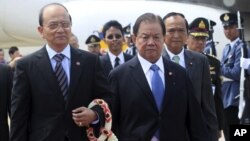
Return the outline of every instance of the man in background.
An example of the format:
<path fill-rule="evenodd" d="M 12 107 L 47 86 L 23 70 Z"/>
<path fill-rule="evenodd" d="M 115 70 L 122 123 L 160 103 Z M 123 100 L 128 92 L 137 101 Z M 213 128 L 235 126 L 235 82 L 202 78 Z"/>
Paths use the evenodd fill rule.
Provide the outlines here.
<path fill-rule="evenodd" d="M 218 126 L 215 107 L 213 93 L 212 95 L 211 79 L 209 71 L 209 63 L 207 57 L 199 53 L 188 50 L 184 48 L 188 35 L 188 24 L 186 19 L 184 15 L 180 13 L 171 12 L 166 15 L 163 19 L 165 24 L 166 30 L 165 41 L 166 47 L 163 52 L 163 56 L 175 62 L 180 65 L 187 70 L 194 90 L 194 95 L 198 101 L 202 110 L 203 115 L 205 119 L 207 130 L 208 128 L 209 140 L 214 141 L 219 140 L 217 135 L 218 131 Z"/>
<path fill-rule="evenodd" d="M 209 27 L 208 20 L 202 17 L 201 17 L 194 19 L 189 25 L 189 29 L 187 43 L 187 49 L 203 54 L 208 58 L 209 64 L 209 68 L 211 79 L 212 86 L 212 90 L 214 97 L 216 112 L 218 123 L 218 140 L 221 136 L 222 130 L 224 126 L 224 118 L 223 105 L 221 95 L 222 97 L 221 88 L 220 68 L 220 62 L 216 57 L 209 54 L 204 54 L 203 52 L 203 51 L 205 47 L 206 41 L 209 35 L 208 33 L 209 31 Z"/>
<path fill-rule="evenodd" d="M 72 33 L 72 37 L 71 35 L 69 43 L 72 47 L 79 48 L 79 46 L 78 39 L 76 35 Z"/>
<path fill-rule="evenodd" d="M 7 63 L 4 58 L 4 50 L 0 48 L 0 64 L 6 64 Z"/>
<path fill-rule="evenodd" d="M 128 47 L 126 51 L 125 51 L 126 53 L 131 55 L 134 56 L 136 55 L 137 51 L 137 50 L 133 42 L 131 34 L 131 26 L 130 24 L 126 26 L 123 28 L 124 37 L 125 39 L 125 43 L 126 43 Z"/>
<path fill-rule="evenodd" d="M 108 52 L 104 55 L 100 57 L 101 63 L 103 67 L 105 76 L 107 76 L 108 78 L 109 73 L 116 67 L 131 59 L 132 57 L 131 55 L 124 53 L 123 54 L 122 48 L 124 40 L 123 31 L 122 25 L 117 21 L 115 20 L 111 20 L 104 24 L 102 32 L 103 34 L 105 43 L 108 45 Z"/>
<path fill-rule="evenodd" d="M 9 141 L 9 132 L 8 119 L 8 115 L 10 115 L 10 100 L 11 96 L 12 80 L 12 73 L 11 69 L 8 65 L 4 64 L 0 64 L 0 141 Z"/>
<path fill-rule="evenodd" d="M 221 62 L 221 75 L 223 76 L 222 85 L 222 97 L 224 109 L 225 119 L 225 126 L 224 133 L 226 141 L 229 141 L 230 133 L 229 131 L 230 125 L 235 124 L 240 124 L 240 121 L 238 116 L 239 108 L 238 110 L 239 102 L 239 93 L 241 69 L 240 67 L 241 49 L 243 45 L 243 44 L 239 37 L 239 34 L 237 22 L 237 14 L 233 13 L 225 13 L 220 16 L 220 18 L 221 22 L 224 29 L 224 33 L 226 37 L 229 41 L 229 43 L 224 47 Z M 241 24 L 243 23 L 243 19 L 241 19 Z"/>
<path fill-rule="evenodd" d="M 86 39 L 85 43 L 88 47 L 88 51 L 99 56 L 101 56 L 100 49 L 100 40 L 101 42 L 100 38 L 95 35 L 91 35 Z"/>
<path fill-rule="evenodd" d="M 11 67 L 13 70 L 15 67 L 16 63 L 17 59 L 18 61 L 22 56 L 19 51 L 18 47 L 14 46 L 13 46 L 9 48 L 9 55 L 11 59 L 8 63 Z"/>

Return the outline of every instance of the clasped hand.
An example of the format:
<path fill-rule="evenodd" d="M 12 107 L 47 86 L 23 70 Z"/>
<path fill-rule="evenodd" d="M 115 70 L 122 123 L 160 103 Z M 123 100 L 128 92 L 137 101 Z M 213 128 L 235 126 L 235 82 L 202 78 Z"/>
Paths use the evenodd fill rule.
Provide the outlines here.
<path fill-rule="evenodd" d="M 76 125 L 77 125 L 81 127 L 83 126 L 87 126 L 91 123 L 97 119 L 97 114 L 91 109 L 84 107 L 80 107 L 75 109 L 72 111 L 72 117 Z"/>

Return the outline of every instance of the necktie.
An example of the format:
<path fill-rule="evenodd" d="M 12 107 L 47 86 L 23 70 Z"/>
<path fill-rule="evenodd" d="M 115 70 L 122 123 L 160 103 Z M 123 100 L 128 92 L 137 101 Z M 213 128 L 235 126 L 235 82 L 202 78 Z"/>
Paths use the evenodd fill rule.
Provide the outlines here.
<path fill-rule="evenodd" d="M 119 65 L 119 61 L 120 61 L 119 57 L 116 57 L 115 59 L 115 63 L 114 68 L 118 66 Z"/>
<path fill-rule="evenodd" d="M 159 67 L 157 65 L 153 64 L 150 68 L 153 72 L 153 75 L 151 80 L 152 90 L 153 95 L 156 103 L 157 105 L 158 110 L 161 111 L 161 107 L 164 95 L 164 90 L 165 92 L 162 80 L 158 72 L 159 71 Z"/>
<path fill-rule="evenodd" d="M 161 107 L 164 96 L 164 92 L 165 92 L 162 80 L 158 72 L 159 71 L 159 67 L 157 65 L 153 64 L 150 68 L 153 72 L 153 75 L 151 80 L 152 90 L 153 95 L 156 103 L 157 105 L 158 110 L 161 111 Z M 158 140 L 160 136 L 159 132 L 159 129 L 157 129 L 156 133 L 154 135 Z"/>
<path fill-rule="evenodd" d="M 65 70 L 63 68 L 61 63 L 64 58 L 64 55 L 62 54 L 57 54 L 53 57 L 57 63 L 56 64 L 55 68 L 55 72 L 58 83 L 59 86 L 62 93 L 64 97 L 65 102 L 67 100 L 68 88 L 67 76 Z"/>
<path fill-rule="evenodd" d="M 175 63 L 179 64 L 180 58 L 180 57 L 176 55 L 175 56 L 174 55 L 172 59 Z"/>

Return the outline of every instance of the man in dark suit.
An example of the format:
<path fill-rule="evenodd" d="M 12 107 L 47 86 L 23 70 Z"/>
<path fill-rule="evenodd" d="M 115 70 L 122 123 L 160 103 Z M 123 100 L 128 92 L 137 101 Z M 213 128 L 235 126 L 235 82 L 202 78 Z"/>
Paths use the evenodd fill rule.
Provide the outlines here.
<path fill-rule="evenodd" d="M 205 141 L 209 140 L 205 126 L 205 123 L 202 117 L 201 109 L 197 101 L 192 94 L 192 89 L 188 75 L 184 68 L 162 57 L 162 52 L 164 41 L 164 36 L 166 32 L 164 24 L 161 18 L 151 13 L 145 13 L 137 19 L 133 28 L 134 33 L 133 38 L 138 49 L 138 54 L 133 58 L 110 73 L 110 81 L 115 95 L 113 117 L 114 121 L 113 124 L 114 130 L 120 141 L 172 141 L 176 140 L 181 141 Z M 157 81 L 159 85 L 155 85 Z M 153 70 L 157 68 L 160 70 Z M 158 89 L 155 88 L 159 86 Z M 189 137 L 187 134 L 188 131 Z"/>
<path fill-rule="evenodd" d="M 8 65 L 2 64 L 0 64 L 0 140 L 3 141 L 9 141 L 9 133 L 8 118 L 8 114 L 10 114 L 10 99 L 11 95 L 12 81 L 12 73 L 11 69 Z"/>
<path fill-rule="evenodd" d="M 38 51 L 19 60 L 17 64 L 14 79 L 11 103 L 11 128 L 10 141 L 87 141 L 86 126 L 91 125 L 98 127 L 98 125 L 103 125 L 104 121 L 104 114 L 100 106 L 95 106 L 91 108 L 86 108 L 93 99 L 100 98 L 109 103 L 112 94 L 109 90 L 108 82 L 102 72 L 98 56 L 92 54 L 75 48 L 69 45 L 69 39 L 71 35 L 71 23 L 67 9 L 62 5 L 58 3 L 53 3 L 45 6 L 41 9 L 39 16 L 39 25 L 38 30 L 47 43 L 43 48 Z"/>
<path fill-rule="evenodd" d="M 130 54 L 123 53 L 122 48 L 124 40 L 123 31 L 122 25 L 117 21 L 115 20 L 111 20 L 104 24 L 102 32 L 103 34 L 105 43 L 107 44 L 109 49 L 107 53 L 104 55 L 100 57 L 101 63 L 103 67 L 104 71 L 104 74 L 108 77 L 109 74 L 111 70 L 112 70 L 116 67 L 131 59 L 134 56 L 128 55 Z"/>
<path fill-rule="evenodd" d="M 183 14 L 173 12 L 166 15 L 163 19 L 165 24 L 166 30 L 165 41 L 166 47 L 163 52 L 163 56 L 178 63 L 187 70 L 193 86 L 194 90 L 194 95 L 198 101 L 202 110 L 203 115 L 205 118 L 206 126 L 209 132 L 210 141 L 214 141 L 218 140 L 217 133 L 218 129 L 218 125 L 217 120 L 215 107 L 210 78 L 209 67 L 208 59 L 203 55 L 183 48 L 187 39 L 188 28 L 188 24 Z"/>
<path fill-rule="evenodd" d="M 208 33 L 209 31 L 209 23 L 207 19 L 202 17 L 201 17 L 194 19 L 189 25 L 189 33 L 187 41 L 187 48 L 190 50 L 200 53 L 204 54 L 208 59 L 209 63 L 209 67 L 211 79 L 213 93 L 214 97 L 216 112 L 218 123 L 218 130 L 219 128 L 218 134 L 218 138 L 222 137 L 221 136 L 221 133 L 224 126 L 224 117 L 223 104 L 221 96 L 222 96 L 221 89 L 220 67 L 220 61 L 214 56 L 207 54 L 202 53 L 205 47 L 206 41 L 209 35 Z"/>

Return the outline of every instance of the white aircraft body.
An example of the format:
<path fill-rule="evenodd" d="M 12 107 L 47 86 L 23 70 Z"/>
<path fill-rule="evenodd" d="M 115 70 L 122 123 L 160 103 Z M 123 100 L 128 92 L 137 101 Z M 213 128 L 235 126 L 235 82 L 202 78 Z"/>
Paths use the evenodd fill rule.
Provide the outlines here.
<path fill-rule="evenodd" d="M 227 12 L 226 10 L 217 8 L 198 5 L 174 2 L 162 1 L 129 0 L 119 0 L 115 1 L 101 0 L 23 0 L 0 0 L 0 48 L 7 48 L 11 46 L 25 47 L 21 50 L 25 51 L 24 55 L 40 48 L 46 43 L 40 36 L 37 30 L 38 24 L 38 14 L 41 7 L 49 3 L 56 2 L 61 3 L 67 7 L 72 18 L 73 23 L 72 28 L 72 32 L 78 37 L 81 50 L 82 49 L 86 49 L 85 40 L 91 34 L 96 34 L 96 31 L 100 30 L 103 24 L 112 19 L 117 20 L 124 26 L 129 24 L 133 25 L 137 17 L 146 12 L 151 12 L 163 16 L 170 12 L 180 12 L 184 14 L 189 22 L 198 17 L 204 17 L 214 21 L 218 24 L 214 28 L 214 40 L 220 42 L 216 47 L 219 55 L 220 55 L 223 47 L 228 41 L 224 35 L 222 26 L 219 17 L 222 13 Z M 32 47 L 32 49 L 28 49 L 28 47 Z"/>

